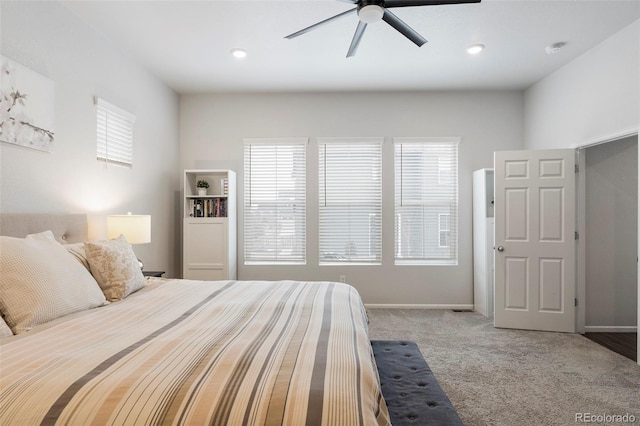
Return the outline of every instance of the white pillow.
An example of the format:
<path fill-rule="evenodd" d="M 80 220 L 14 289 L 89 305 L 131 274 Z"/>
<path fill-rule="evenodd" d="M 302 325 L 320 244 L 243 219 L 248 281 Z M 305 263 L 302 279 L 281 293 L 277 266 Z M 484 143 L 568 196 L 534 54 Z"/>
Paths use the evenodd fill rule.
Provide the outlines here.
<path fill-rule="evenodd" d="M 117 239 L 94 242 L 88 242 L 84 244 L 86 256 L 90 266 L 91 272 L 109 301 L 116 301 L 121 300 L 145 285 L 145 280 L 134 252 L 124 235 L 120 235 Z"/>
<path fill-rule="evenodd" d="M 90 272 L 90 266 L 87 259 L 84 247 L 84 243 L 74 243 L 70 244 L 64 244 L 63 247 L 79 262 Z"/>
<path fill-rule="evenodd" d="M 89 272 L 70 256 L 60 243 L 56 241 L 50 230 L 42 233 L 29 235 L 25 239 L 2 236 L 0 239 L 0 310 L 12 331 L 17 334 L 27 331 L 35 326 L 74 312 L 103 305 L 107 302 L 96 282 Z"/>

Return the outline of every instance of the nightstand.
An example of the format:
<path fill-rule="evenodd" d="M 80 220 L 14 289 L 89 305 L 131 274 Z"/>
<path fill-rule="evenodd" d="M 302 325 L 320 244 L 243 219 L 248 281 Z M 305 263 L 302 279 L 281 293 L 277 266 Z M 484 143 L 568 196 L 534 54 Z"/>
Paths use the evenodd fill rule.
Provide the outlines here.
<path fill-rule="evenodd" d="M 166 272 L 164 271 L 158 271 L 146 270 L 142 270 L 143 276 L 148 277 L 162 277 L 162 275 Z"/>

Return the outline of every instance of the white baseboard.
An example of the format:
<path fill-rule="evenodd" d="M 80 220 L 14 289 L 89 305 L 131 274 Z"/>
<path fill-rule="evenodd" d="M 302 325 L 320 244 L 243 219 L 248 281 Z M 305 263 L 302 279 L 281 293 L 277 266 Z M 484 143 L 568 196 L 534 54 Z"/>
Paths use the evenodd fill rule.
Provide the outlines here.
<path fill-rule="evenodd" d="M 637 326 L 585 326 L 585 332 L 591 332 L 589 333 L 598 332 L 610 332 L 608 333 L 615 332 L 629 332 L 627 333 L 637 332 Z"/>
<path fill-rule="evenodd" d="M 474 306 L 471 304 L 365 304 L 365 307 L 375 309 L 375 308 L 394 309 L 420 309 L 459 310 L 472 311 Z"/>

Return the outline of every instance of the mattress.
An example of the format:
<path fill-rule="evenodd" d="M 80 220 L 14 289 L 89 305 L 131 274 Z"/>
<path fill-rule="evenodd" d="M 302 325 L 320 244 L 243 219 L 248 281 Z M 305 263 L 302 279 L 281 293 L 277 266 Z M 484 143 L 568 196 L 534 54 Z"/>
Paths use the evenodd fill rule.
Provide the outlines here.
<path fill-rule="evenodd" d="M 59 318 L 23 334 L 2 339 L 0 343 L 0 424 L 141 425 L 158 424 L 213 425 L 388 425 L 389 420 L 367 331 L 366 315 L 358 293 L 346 284 L 326 282 L 264 281 L 211 281 L 167 280 L 152 278 L 147 286 L 122 301 Z"/>

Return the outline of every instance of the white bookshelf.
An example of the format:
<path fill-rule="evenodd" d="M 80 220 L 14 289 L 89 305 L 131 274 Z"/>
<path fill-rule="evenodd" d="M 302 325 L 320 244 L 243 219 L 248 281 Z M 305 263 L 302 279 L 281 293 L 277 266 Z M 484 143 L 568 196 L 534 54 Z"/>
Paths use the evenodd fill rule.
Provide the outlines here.
<path fill-rule="evenodd" d="M 236 173 L 230 170 L 222 170 L 207 169 L 203 170 L 184 170 L 183 222 L 183 278 L 198 280 L 218 280 L 237 279 L 237 249 Z M 210 184 L 205 195 L 199 194 L 196 184 L 201 180 L 205 180 Z"/>

